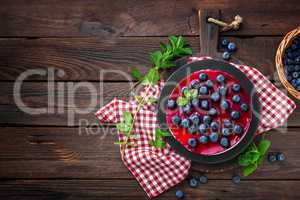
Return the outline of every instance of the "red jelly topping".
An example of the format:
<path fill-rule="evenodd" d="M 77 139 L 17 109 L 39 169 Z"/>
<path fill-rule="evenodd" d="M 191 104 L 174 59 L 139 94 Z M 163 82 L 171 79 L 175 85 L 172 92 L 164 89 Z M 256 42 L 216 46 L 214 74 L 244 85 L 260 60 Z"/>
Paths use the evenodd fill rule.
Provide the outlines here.
<path fill-rule="evenodd" d="M 178 141 L 186 148 L 191 152 L 203 155 L 214 155 L 222 153 L 232 148 L 243 138 L 249 127 L 251 121 L 252 111 L 250 99 L 245 89 L 241 87 L 239 92 L 235 92 L 231 89 L 233 84 L 240 84 L 236 78 L 225 72 L 216 70 L 201 70 L 191 74 L 191 75 L 180 81 L 178 85 L 174 89 L 170 95 L 170 99 L 176 100 L 180 96 L 184 96 L 180 90 L 184 87 L 190 87 L 191 81 L 195 80 L 199 80 L 201 87 L 202 86 L 205 85 L 205 81 L 201 81 L 199 78 L 199 73 L 204 73 L 208 75 L 208 80 L 212 80 L 214 84 L 213 88 L 209 89 L 209 93 L 206 95 L 198 95 L 199 100 L 208 100 L 211 107 L 215 108 L 218 112 L 217 116 L 212 117 L 213 121 L 217 121 L 219 124 L 219 131 L 213 131 L 219 133 L 219 138 L 217 142 L 213 143 L 209 140 L 209 136 L 212 131 L 210 127 L 209 127 L 204 135 L 208 136 L 208 142 L 205 144 L 200 144 L 198 139 L 201 135 L 198 130 L 198 127 L 202 122 L 203 117 L 208 111 L 201 108 L 196 108 L 192 106 L 191 112 L 188 114 L 183 113 L 182 109 L 177 105 L 177 108 L 172 110 L 170 109 L 167 110 L 167 122 L 173 136 Z M 182 118 L 180 119 L 187 118 L 194 113 L 198 113 L 201 119 L 200 122 L 197 126 L 197 132 L 194 134 L 189 133 L 188 130 L 180 125 L 176 125 L 172 124 L 172 116 L 177 115 Z M 243 128 L 243 132 L 239 134 L 232 133 L 228 138 L 230 144 L 228 148 L 225 148 L 220 145 L 220 140 L 222 136 L 221 130 L 224 126 L 223 119 L 230 119 L 233 128 L 236 124 L 240 124 Z M 227 87 L 227 95 L 224 97 L 221 96 L 221 99 L 226 99 L 230 105 L 230 109 L 225 111 L 225 110 L 221 108 L 220 103 L 222 101 L 214 102 L 209 98 L 211 94 L 218 91 L 218 88 L 222 85 L 216 79 L 216 77 L 221 74 L 225 77 L 225 81 L 223 85 Z M 231 118 L 230 114 L 232 110 L 238 111 L 240 115 L 239 119 L 235 120 Z M 198 142 L 197 146 L 193 148 L 189 146 L 188 141 L 191 138 L 195 138 Z M 239 104 L 232 101 L 232 97 L 237 94 L 239 95 L 241 100 Z M 240 107 L 241 103 L 246 103 L 248 106 L 248 111 L 242 112 Z"/>

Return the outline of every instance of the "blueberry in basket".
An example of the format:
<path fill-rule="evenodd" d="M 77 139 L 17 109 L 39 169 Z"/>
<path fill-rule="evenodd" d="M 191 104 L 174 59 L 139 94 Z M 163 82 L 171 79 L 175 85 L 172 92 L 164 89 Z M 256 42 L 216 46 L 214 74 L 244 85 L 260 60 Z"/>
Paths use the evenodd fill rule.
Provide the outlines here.
<path fill-rule="evenodd" d="M 298 79 L 300 76 L 300 37 L 296 37 L 286 49 L 283 56 L 284 71 L 287 79 L 290 84 L 299 92 L 300 92 L 300 81 L 298 81 Z"/>
<path fill-rule="evenodd" d="M 248 94 L 235 77 L 226 72 L 217 70 L 206 69 L 194 72 L 185 78 L 181 80 L 171 93 L 168 100 L 167 121 L 171 133 L 175 139 L 189 151 L 201 155 L 213 155 L 221 153 L 235 146 L 247 131 L 249 128 L 252 116 L 251 102 Z M 192 97 L 188 97 L 187 92 L 192 90 L 196 90 L 196 94 Z M 179 103 L 178 98 L 185 99 L 183 102 Z"/>

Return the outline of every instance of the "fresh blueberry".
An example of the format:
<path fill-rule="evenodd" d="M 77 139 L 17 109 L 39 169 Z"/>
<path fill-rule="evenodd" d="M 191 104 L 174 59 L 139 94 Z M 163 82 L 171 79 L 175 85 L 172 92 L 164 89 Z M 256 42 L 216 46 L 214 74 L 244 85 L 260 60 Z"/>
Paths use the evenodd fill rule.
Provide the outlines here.
<path fill-rule="evenodd" d="M 194 125 L 190 125 L 192 126 L 188 127 L 188 132 L 191 134 L 195 134 L 197 131 L 197 127 Z"/>
<path fill-rule="evenodd" d="M 208 110 L 209 108 L 209 104 L 208 100 L 202 100 L 201 103 L 201 108 L 205 110 Z"/>
<path fill-rule="evenodd" d="M 214 84 L 212 80 L 207 80 L 205 83 L 205 85 L 209 88 L 213 88 Z"/>
<path fill-rule="evenodd" d="M 300 57 L 297 57 L 295 60 L 296 63 L 299 64 L 300 64 Z M 296 69 L 295 68 L 295 70 L 296 70 Z"/>
<path fill-rule="evenodd" d="M 202 95 L 207 95 L 208 93 L 208 88 L 205 86 L 201 86 L 199 89 L 199 94 Z"/>
<path fill-rule="evenodd" d="M 240 117 L 240 113 L 237 111 L 232 111 L 231 114 L 231 118 L 235 120 L 239 119 Z"/>
<path fill-rule="evenodd" d="M 216 102 L 220 100 L 220 96 L 219 93 L 215 92 L 212 94 L 211 93 L 211 97 L 210 97 L 213 102 Z"/>
<path fill-rule="evenodd" d="M 197 179 L 195 178 L 191 178 L 189 181 L 189 186 L 193 188 L 196 188 L 197 187 L 199 183 Z"/>
<path fill-rule="evenodd" d="M 206 144 L 208 141 L 208 137 L 204 135 L 203 135 L 199 137 L 199 143 L 202 144 Z"/>
<path fill-rule="evenodd" d="M 232 101 L 235 103 L 239 103 L 241 99 L 239 95 L 235 95 L 232 97 Z"/>
<path fill-rule="evenodd" d="M 236 44 L 232 42 L 230 42 L 227 47 L 230 52 L 232 52 L 236 50 Z"/>
<path fill-rule="evenodd" d="M 203 184 L 205 184 L 209 181 L 208 180 L 207 176 L 203 175 L 199 177 L 199 182 Z"/>
<path fill-rule="evenodd" d="M 220 105 L 223 110 L 228 110 L 230 106 L 229 102 L 226 100 L 222 100 Z"/>
<path fill-rule="evenodd" d="M 212 132 L 209 136 L 209 138 L 212 143 L 216 143 L 218 141 L 218 137 L 219 137 L 218 133 L 214 132 Z"/>
<path fill-rule="evenodd" d="M 231 55 L 230 54 L 229 52 L 225 51 L 224 53 L 223 51 L 222 58 L 227 61 L 229 60 Z"/>
<path fill-rule="evenodd" d="M 224 83 L 225 79 L 225 77 L 221 74 L 217 76 L 216 79 L 219 83 Z"/>
<path fill-rule="evenodd" d="M 298 85 L 296 89 L 299 93 L 300 91 L 300 85 Z"/>
<path fill-rule="evenodd" d="M 181 119 L 178 115 L 174 115 L 173 117 L 172 115 L 172 124 L 177 125 L 179 125 L 181 121 Z"/>
<path fill-rule="evenodd" d="M 200 119 L 200 118 L 198 114 L 197 113 L 193 113 L 189 118 L 192 122 L 192 123 L 197 125 L 198 123 L 199 125 Z"/>
<path fill-rule="evenodd" d="M 285 68 L 287 68 L 287 72 L 293 72 L 294 70 L 294 66 L 293 65 L 289 65 Z M 289 59 L 288 60 L 289 62 L 293 62 Z"/>
<path fill-rule="evenodd" d="M 297 79 L 293 79 L 292 78 L 291 83 L 293 86 L 293 87 L 297 87 Z"/>
<path fill-rule="evenodd" d="M 212 120 L 210 116 L 208 115 L 204 115 L 203 118 L 203 123 L 208 124 L 210 124 L 211 120 Z"/>
<path fill-rule="evenodd" d="M 286 158 L 284 154 L 283 153 L 279 153 L 276 155 L 276 159 L 279 161 L 284 161 Z"/>
<path fill-rule="evenodd" d="M 243 132 L 243 128 L 240 124 L 236 124 L 233 129 L 233 132 L 237 134 L 241 134 Z"/>
<path fill-rule="evenodd" d="M 220 141 L 220 145 L 224 148 L 228 148 L 229 146 L 229 142 L 228 138 L 224 137 L 222 137 Z"/>
<path fill-rule="evenodd" d="M 298 72 L 293 72 L 292 77 L 294 78 L 298 78 Z"/>
<path fill-rule="evenodd" d="M 210 126 L 211 126 L 212 131 L 216 132 L 217 130 L 218 132 L 219 127 L 219 123 L 215 121 L 213 121 Z"/>
<path fill-rule="evenodd" d="M 248 104 L 244 103 L 243 102 L 240 106 L 241 111 L 243 112 L 247 112 L 249 108 L 248 109 Z"/>
<path fill-rule="evenodd" d="M 193 98 L 191 102 L 191 103 L 194 108 L 198 108 L 200 104 L 200 100 L 197 98 Z"/>
<path fill-rule="evenodd" d="M 223 86 L 222 85 L 219 89 L 218 87 L 218 93 L 222 96 L 226 96 L 227 92 L 227 87 Z"/>
<path fill-rule="evenodd" d="M 231 135 L 231 132 L 229 128 L 222 128 L 222 135 L 227 137 L 227 136 Z"/>
<path fill-rule="evenodd" d="M 184 94 L 189 90 L 188 87 L 182 87 L 181 89 L 181 93 Z"/>
<path fill-rule="evenodd" d="M 277 160 L 276 155 L 275 155 L 271 153 L 269 154 L 268 155 L 268 161 L 271 163 L 275 162 Z"/>
<path fill-rule="evenodd" d="M 214 108 L 210 108 L 208 112 L 208 115 L 213 116 L 217 115 L 217 110 Z"/>
<path fill-rule="evenodd" d="M 295 65 L 294 69 L 295 69 L 295 71 L 297 71 L 298 72 L 300 70 L 300 65 Z M 298 62 L 296 61 L 296 62 Z M 300 58 L 299 58 L 300 59 Z M 300 60 L 299 61 L 300 61 Z"/>
<path fill-rule="evenodd" d="M 167 103 L 168 110 L 169 109 L 175 109 L 176 107 L 176 101 L 172 99 L 169 99 Z"/>
<path fill-rule="evenodd" d="M 234 175 L 232 178 L 232 182 L 235 184 L 239 184 L 241 180 L 240 176 L 238 175 Z"/>
<path fill-rule="evenodd" d="M 227 47 L 229 43 L 229 40 L 228 39 L 224 39 L 221 41 L 221 45 L 224 47 Z"/>
<path fill-rule="evenodd" d="M 191 109 L 191 105 L 189 104 L 187 104 L 183 106 L 182 109 L 183 113 L 187 114 L 190 113 Z"/>
<path fill-rule="evenodd" d="M 177 199 L 182 199 L 184 196 L 184 192 L 181 190 L 177 190 L 175 194 Z"/>
<path fill-rule="evenodd" d="M 238 84 L 233 84 L 232 86 L 232 90 L 235 92 L 239 92 L 241 88 L 242 87 Z"/>
<path fill-rule="evenodd" d="M 181 126 L 185 128 L 188 128 L 190 125 L 190 120 L 186 118 L 185 118 L 181 120 Z"/>
<path fill-rule="evenodd" d="M 193 80 L 191 83 L 191 88 L 194 89 L 198 89 L 200 86 L 200 84 L 198 80 Z"/>
<path fill-rule="evenodd" d="M 207 129 L 207 125 L 205 124 L 200 124 L 198 128 L 198 129 L 200 133 L 201 134 L 205 134 L 205 133 Z"/>
<path fill-rule="evenodd" d="M 208 75 L 204 73 L 200 73 L 199 76 L 199 80 L 204 81 L 206 81 L 208 77 Z"/>
<path fill-rule="evenodd" d="M 195 138 L 189 138 L 188 141 L 188 145 L 193 148 L 195 148 L 197 146 L 197 142 Z"/>
<path fill-rule="evenodd" d="M 297 50 L 298 46 L 296 44 L 292 44 L 291 46 L 292 50 Z"/>
<path fill-rule="evenodd" d="M 232 124 L 230 120 L 228 119 L 224 119 L 223 122 L 225 128 L 232 128 Z"/>

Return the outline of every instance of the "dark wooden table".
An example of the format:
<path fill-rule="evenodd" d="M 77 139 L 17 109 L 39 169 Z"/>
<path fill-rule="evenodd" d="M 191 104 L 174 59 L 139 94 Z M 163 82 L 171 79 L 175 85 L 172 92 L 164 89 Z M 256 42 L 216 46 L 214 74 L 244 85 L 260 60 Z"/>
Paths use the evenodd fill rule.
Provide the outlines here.
<path fill-rule="evenodd" d="M 199 52 L 198 21 L 197 10 L 201 8 L 221 9 L 222 20 L 231 21 L 236 14 L 240 14 L 244 19 L 243 27 L 240 31 L 222 33 L 221 37 L 226 37 L 235 42 L 239 48 L 236 56 L 245 63 L 256 67 L 284 91 L 277 78 L 274 61 L 276 49 L 284 34 L 299 25 L 300 13 L 300 5 L 298 0 L 230 1 L 202 0 L 168 1 L 162 0 L 110 1 L 106 0 L 98 1 L 57 0 L 43 1 L 2 0 L 0 8 L 0 128 L 0 199 L 26 199 L 30 200 L 51 199 L 147 199 L 146 195 L 122 163 L 118 146 L 112 144 L 116 139 L 114 127 L 110 125 L 99 125 L 93 114 L 100 106 L 106 104 L 115 96 L 123 97 L 130 86 L 126 77 L 112 71 L 120 70 L 128 74 L 133 67 L 146 71 L 150 65 L 148 54 L 157 49 L 160 40 L 166 41 L 168 34 L 185 35 L 195 52 Z M 208 174 L 209 183 L 196 189 L 191 189 L 183 182 L 179 187 L 186 191 L 186 199 L 299 199 L 300 177 L 300 122 L 300 111 L 298 107 L 288 121 L 285 127 L 270 131 L 267 136 L 272 142 L 272 151 L 282 151 L 287 155 L 287 161 L 279 164 L 270 164 L 265 162 L 255 174 L 243 179 L 239 185 L 234 185 L 231 181 L 232 171 L 216 174 Z M 24 72 L 38 68 L 41 75 L 28 76 L 21 86 L 21 97 L 23 104 L 16 104 L 18 84 L 14 82 Z M 174 194 L 175 190 L 171 189 L 157 199 L 175 199 Z M 26 107 L 47 109 L 33 115 L 23 111 Z M 47 79 L 54 69 L 56 79 L 48 84 Z M 112 70 L 101 78 L 100 70 Z M 82 83 L 87 84 L 92 90 L 82 87 Z M 78 113 L 75 109 L 85 109 L 86 112 Z"/>

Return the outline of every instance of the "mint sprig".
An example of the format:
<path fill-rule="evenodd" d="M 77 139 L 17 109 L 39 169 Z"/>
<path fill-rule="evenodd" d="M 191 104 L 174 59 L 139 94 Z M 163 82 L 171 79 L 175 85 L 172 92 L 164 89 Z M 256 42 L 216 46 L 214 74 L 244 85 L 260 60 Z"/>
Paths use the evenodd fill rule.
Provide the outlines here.
<path fill-rule="evenodd" d="M 132 72 L 132 77 L 142 82 L 143 85 L 153 85 L 157 84 L 157 81 L 160 80 L 160 70 L 169 68 L 174 67 L 176 66 L 174 62 L 175 59 L 188 55 L 192 55 L 192 51 L 191 49 L 185 40 L 182 36 L 177 37 L 175 36 L 170 36 L 169 39 L 169 44 L 166 44 L 161 42 L 160 45 L 161 50 L 160 51 L 156 51 L 150 54 L 150 59 L 153 65 L 153 66 L 145 76 L 143 76 L 141 72 L 135 68 Z"/>
<path fill-rule="evenodd" d="M 152 145 L 157 148 L 164 148 L 166 145 L 165 141 L 162 139 L 165 137 L 171 136 L 170 132 L 168 131 L 162 131 L 161 129 L 157 128 L 156 131 L 155 136 L 155 140 L 151 142 L 151 146 Z"/>
<path fill-rule="evenodd" d="M 254 172 L 261 164 L 265 155 L 267 152 L 271 144 L 272 143 L 268 140 L 262 140 L 259 145 L 257 149 L 257 147 L 255 143 L 253 143 L 248 147 L 244 153 L 243 153 L 238 157 L 238 161 L 239 165 L 244 167 L 243 170 L 243 174 L 244 176 L 248 176 Z"/>
<path fill-rule="evenodd" d="M 183 106 L 187 104 L 188 104 L 188 102 L 192 99 L 197 97 L 198 95 L 198 90 L 194 89 L 189 89 L 191 90 L 186 89 L 188 90 L 184 90 L 183 96 L 178 97 L 176 102 L 179 106 Z"/>

